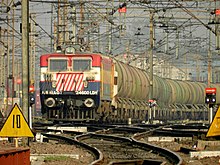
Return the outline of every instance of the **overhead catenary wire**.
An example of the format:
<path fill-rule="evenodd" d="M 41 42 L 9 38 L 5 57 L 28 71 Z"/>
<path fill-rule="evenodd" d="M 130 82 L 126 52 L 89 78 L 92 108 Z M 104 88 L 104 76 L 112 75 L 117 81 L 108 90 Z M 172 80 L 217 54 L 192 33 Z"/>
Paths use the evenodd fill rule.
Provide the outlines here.
<path fill-rule="evenodd" d="M 198 18 L 186 8 L 181 4 L 180 3 L 175 1 L 175 2 L 172 0 L 171 1 L 172 3 L 187 13 L 197 20 L 199 22 L 205 27 L 209 30 L 214 34 L 217 35 L 215 31 L 209 26 L 207 25 L 202 21 Z"/>
<path fill-rule="evenodd" d="M 43 28 L 31 17 L 30 18 L 35 24 L 36 25 L 46 34 L 47 34 L 47 36 L 53 39 L 53 36 L 52 36 Z"/>

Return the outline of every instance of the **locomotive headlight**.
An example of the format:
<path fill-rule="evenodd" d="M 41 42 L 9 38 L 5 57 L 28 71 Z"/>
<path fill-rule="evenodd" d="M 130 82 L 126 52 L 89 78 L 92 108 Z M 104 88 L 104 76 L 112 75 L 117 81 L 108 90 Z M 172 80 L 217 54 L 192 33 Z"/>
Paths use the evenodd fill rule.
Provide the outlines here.
<path fill-rule="evenodd" d="M 52 107 L 56 106 L 55 105 L 55 101 L 54 98 L 47 98 L 44 103 L 45 103 L 46 106 L 51 108 Z"/>
<path fill-rule="evenodd" d="M 53 81 L 52 83 L 52 87 L 55 88 L 56 88 L 56 81 Z"/>
<path fill-rule="evenodd" d="M 85 88 L 89 87 L 88 86 L 88 81 L 84 80 L 83 83 Z"/>
<path fill-rule="evenodd" d="M 85 106 L 90 108 L 91 107 L 95 106 L 93 105 L 95 104 L 93 99 L 89 98 L 87 98 L 84 102 Z"/>

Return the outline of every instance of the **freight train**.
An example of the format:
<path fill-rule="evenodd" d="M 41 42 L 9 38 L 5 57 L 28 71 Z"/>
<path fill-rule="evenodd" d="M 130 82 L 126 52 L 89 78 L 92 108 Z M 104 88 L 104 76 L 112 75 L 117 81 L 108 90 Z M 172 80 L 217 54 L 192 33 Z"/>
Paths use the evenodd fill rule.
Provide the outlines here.
<path fill-rule="evenodd" d="M 136 121 L 146 121 L 152 109 L 149 105 L 149 85 L 150 87 L 149 73 L 144 70 L 137 68 L 110 57 L 95 53 L 73 53 L 66 54 L 62 52 L 58 53 L 54 53 L 41 55 L 40 60 L 41 77 L 40 82 L 41 114 L 46 118 L 50 120 L 81 121 L 88 121 L 125 122 L 129 119 Z M 182 81 L 166 79 L 153 75 L 153 97 L 156 102 L 156 113 L 155 118 L 163 118 L 168 117 L 172 114 L 178 118 L 192 111 L 192 113 L 184 118 L 199 118 L 200 114 L 195 116 L 195 112 L 204 113 L 207 109 L 205 102 L 205 88 L 208 86 L 204 83 L 198 82 Z M 215 84 L 211 85 L 220 92 L 220 87 Z M 219 103 L 219 93 L 217 93 L 217 103 Z"/>

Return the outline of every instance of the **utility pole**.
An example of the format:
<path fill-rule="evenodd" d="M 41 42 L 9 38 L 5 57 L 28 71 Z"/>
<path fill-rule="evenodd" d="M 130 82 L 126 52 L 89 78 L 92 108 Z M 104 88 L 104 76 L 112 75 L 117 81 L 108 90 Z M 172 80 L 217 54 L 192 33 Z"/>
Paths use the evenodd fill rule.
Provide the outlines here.
<path fill-rule="evenodd" d="M 126 28 L 126 24 L 125 26 L 126 22 L 125 24 L 126 16 L 126 12 L 127 10 L 126 5 L 127 5 L 125 1 L 121 0 L 118 2 L 120 3 L 119 8 L 118 12 L 119 10 L 119 23 L 121 27 L 120 28 L 120 32 L 119 30 L 120 36 L 125 36 Z"/>
<path fill-rule="evenodd" d="M 63 38 L 62 36 L 63 40 L 63 44 L 67 45 L 65 44 L 67 44 L 67 40 L 69 37 L 69 32 L 66 30 L 68 29 L 67 22 L 67 16 L 68 18 L 67 13 L 68 13 L 67 4 L 67 0 L 64 0 L 65 4 L 63 8 L 63 12 L 62 16 L 63 14 L 62 21 L 62 25 L 63 33 L 62 31 L 63 35 Z"/>
<path fill-rule="evenodd" d="M 5 43 L 6 43 L 6 33 L 7 29 L 1 29 L 1 36 L 4 36 L 0 38 L 2 38 L 2 47 L 3 45 L 2 54 L 1 61 L 2 73 L 1 71 L 2 75 L 2 79 L 1 84 L 3 91 L 3 97 L 5 97 L 5 93 L 4 93 L 6 85 L 6 76 L 7 78 L 6 73 L 6 54 L 7 56 L 6 52 L 8 48 Z"/>
<path fill-rule="evenodd" d="M 179 29 L 177 27 L 176 34 L 176 59 L 180 58 L 179 57 Z"/>
<path fill-rule="evenodd" d="M 3 58 L 3 48 L 4 44 L 3 46 L 4 43 L 1 42 L 0 45 L 0 60 L 1 58 L 0 65 L 0 85 L 2 85 L 3 79 L 3 65 L 2 64 L 3 60 L 2 56 Z M 0 41 L 2 41 L 2 29 L 0 25 Z M 0 96 L 2 94 L 1 92 Z"/>
<path fill-rule="evenodd" d="M 71 43 L 72 41 L 73 45 L 76 45 L 76 7 L 74 6 L 72 6 L 72 20 L 73 18 L 72 23 L 73 21 L 72 26 L 72 35 L 71 38 L 72 36 Z M 75 48 L 73 53 L 75 54 Z"/>
<path fill-rule="evenodd" d="M 14 82 L 15 78 L 14 80 L 15 76 L 15 71 L 14 67 L 15 65 L 14 60 L 15 62 L 14 58 L 15 60 L 15 30 L 14 30 L 12 32 L 12 79 L 13 77 L 12 81 L 13 79 L 12 84 L 12 106 L 14 105 L 13 100 L 14 97 L 16 97 L 15 90 L 14 91 L 15 87 L 15 80 Z M 13 16 L 12 21 L 12 25 L 13 29 L 16 29 L 15 28 L 15 19 L 14 21 L 15 17 L 15 7 L 13 7 L 12 12 L 12 18 Z M 20 102 L 19 103 L 20 105 Z"/>
<path fill-rule="evenodd" d="M 85 42 L 84 41 L 84 25 L 83 24 L 85 20 L 84 11 L 84 4 L 82 0 L 80 0 L 80 23 L 78 37 L 77 41 L 80 46 L 83 46 Z M 82 47 L 81 47 L 82 49 L 84 48 Z"/>
<path fill-rule="evenodd" d="M 50 25 L 55 27 L 53 27 L 54 31 L 54 34 L 53 39 L 54 37 L 54 42 L 53 49 L 56 50 L 57 50 L 58 44 L 58 24 L 57 26 L 58 22 L 54 22 L 54 23 Z M 53 33 L 51 29 L 51 35 Z M 51 42 L 52 44 L 52 41 Z"/>
<path fill-rule="evenodd" d="M 197 53 L 196 54 L 196 81 L 199 81 L 200 79 L 200 75 L 201 69 L 199 63 L 199 57 Z"/>
<path fill-rule="evenodd" d="M 52 37 L 53 35 L 53 4 L 51 4 L 51 27 L 50 31 L 51 29 L 51 33 L 50 33 Z M 52 53 L 54 49 L 53 46 L 53 39 L 51 36 L 50 43 L 51 48 L 50 46 L 51 49 L 50 50 Z M 54 45 L 57 45 L 55 43 L 57 42 L 54 42 Z"/>
<path fill-rule="evenodd" d="M 31 22 L 30 37 L 30 59 L 29 57 L 30 61 L 30 81 L 32 86 L 35 81 L 35 73 L 36 75 L 35 68 L 36 61 L 35 57 L 36 53 L 35 47 L 36 48 L 35 42 L 37 41 L 35 41 L 36 29 L 35 25 L 36 19 L 36 13 L 32 13 L 30 14 Z"/>
<path fill-rule="evenodd" d="M 58 0 L 58 5 L 57 18 L 57 46 L 61 46 L 61 40 L 60 27 L 61 18 L 59 17 L 61 17 L 60 12 L 60 1 L 62 0 Z"/>
<path fill-rule="evenodd" d="M 211 44 L 211 30 L 209 33 L 209 41 L 208 56 L 208 81 L 207 83 L 208 87 L 211 87 L 212 77 L 212 69 L 211 64 L 212 66 L 212 61 L 211 57 L 212 59 Z M 208 103 L 209 108 L 208 115 L 209 116 L 208 119 L 209 123 L 211 123 L 213 118 L 213 105 L 209 104 Z"/>
<path fill-rule="evenodd" d="M 0 42 L 1 40 L 0 47 L 0 60 L 1 58 L 0 63 L 0 90 L 1 94 L 0 92 L 0 97 L 2 100 L 2 105 L 3 103 L 4 98 L 5 82 L 5 55 L 4 57 L 5 53 L 5 44 L 4 44 L 2 35 L 4 30 L 0 27 Z"/>
<path fill-rule="evenodd" d="M 127 43 L 126 52 L 127 58 L 126 59 L 126 63 L 129 64 L 132 59 L 131 60 L 130 51 L 130 47 L 131 41 L 129 39 Z"/>
<path fill-rule="evenodd" d="M 211 64 L 212 66 L 211 62 L 212 64 L 212 59 L 211 44 L 211 32 L 209 32 L 209 41 L 208 56 L 208 82 L 207 83 L 208 87 L 211 87 L 212 77 L 212 69 Z"/>
<path fill-rule="evenodd" d="M 0 25 L 0 42 L 1 40 L 0 47 L 0 60 L 1 58 L 0 65 L 0 71 L 1 69 L 0 74 L 0 85 L 2 85 L 4 78 L 4 44 L 2 36 L 2 32 L 3 30 Z"/>
<path fill-rule="evenodd" d="M 10 25 L 9 24 L 9 11 L 7 14 L 7 75 L 6 73 L 7 77 L 7 84 L 6 86 L 7 90 L 7 94 L 6 107 L 7 111 L 9 107 L 9 102 L 10 94 L 9 79 L 11 78 L 10 75 L 10 70 L 9 72 L 10 66 L 10 52 L 9 54 L 10 47 L 9 34 L 10 36 L 9 29 Z M 7 0 L 7 5 L 9 4 L 9 0 Z"/>
<path fill-rule="evenodd" d="M 112 24 L 107 21 L 107 25 L 106 29 L 107 28 L 106 30 L 108 34 L 106 49 L 107 54 L 110 55 L 112 47 Z M 110 1 L 108 1 L 106 5 L 107 6 L 111 5 L 112 8 L 106 8 L 106 13 L 108 13 L 107 16 L 108 21 L 110 19 L 112 19 L 112 15 L 108 14 L 114 9 L 114 5 L 112 0 Z"/>
<path fill-rule="evenodd" d="M 22 108 L 24 116 L 28 122 L 29 116 L 29 78 L 29 0 L 22 0 L 22 66 L 23 64 L 22 69 Z"/>
<path fill-rule="evenodd" d="M 150 11 L 150 45 L 149 56 L 150 54 L 149 61 L 150 66 L 149 64 L 150 71 L 149 74 L 150 85 L 149 88 L 149 100 L 152 100 L 153 98 L 153 46 L 154 48 L 153 42 L 154 44 L 153 39 L 154 41 L 153 35 L 154 37 L 153 31 L 154 33 L 153 26 L 154 26 L 153 23 L 154 11 Z M 151 106 L 148 113 L 148 121 L 150 122 L 152 118 L 151 110 L 152 112 Z"/>
<path fill-rule="evenodd" d="M 216 51 L 217 49 L 220 53 L 220 24 L 219 26 L 220 18 L 220 3 L 219 1 L 217 5 L 216 3 L 218 2 L 215 2 L 216 10 L 215 16 L 216 14 L 215 19 L 216 25 L 215 23 L 216 38 Z"/>
<path fill-rule="evenodd" d="M 168 31 L 165 31 L 165 42 L 166 40 L 165 45 L 165 53 L 168 54 L 169 44 L 168 35 Z"/>

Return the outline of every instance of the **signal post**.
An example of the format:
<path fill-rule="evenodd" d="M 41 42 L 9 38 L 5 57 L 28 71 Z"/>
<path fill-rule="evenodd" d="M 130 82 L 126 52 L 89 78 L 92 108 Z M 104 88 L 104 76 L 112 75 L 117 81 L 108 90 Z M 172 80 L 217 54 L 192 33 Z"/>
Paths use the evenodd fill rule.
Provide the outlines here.
<path fill-rule="evenodd" d="M 205 103 L 208 104 L 209 110 L 208 115 L 209 113 L 209 119 L 208 117 L 209 123 L 212 123 L 213 117 L 213 107 L 216 103 L 216 88 L 206 88 L 206 92 L 205 90 L 206 94 L 205 99 Z"/>
<path fill-rule="evenodd" d="M 33 103 L 34 105 L 35 103 L 35 93 L 34 84 L 33 84 L 29 86 L 29 126 L 32 130 L 32 121 L 33 123 L 32 119 L 34 119 L 32 117 L 34 113 Z"/>

